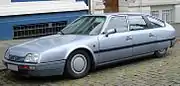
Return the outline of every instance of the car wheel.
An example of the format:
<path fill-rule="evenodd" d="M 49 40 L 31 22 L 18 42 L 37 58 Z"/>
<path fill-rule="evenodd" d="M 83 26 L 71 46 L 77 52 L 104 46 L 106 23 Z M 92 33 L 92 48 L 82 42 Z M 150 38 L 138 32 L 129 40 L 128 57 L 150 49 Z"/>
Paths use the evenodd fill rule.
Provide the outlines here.
<path fill-rule="evenodd" d="M 167 52 L 167 48 L 165 48 L 160 50 L 159 50 L 155 52 L 155 56 L 158 57 L 164 57 L 165 56 Z"/>
<path fill-rule="evenodd" d="M 78 50 L 70 54 L 67 60 L 65 70 L 65 74 L 71 78 L 79 78 L 83 77 L 87 75 L 90 69 L 90 58 L 88 54 L 89 53 L 84 52 L 86 51 L 80 50 Z"/>

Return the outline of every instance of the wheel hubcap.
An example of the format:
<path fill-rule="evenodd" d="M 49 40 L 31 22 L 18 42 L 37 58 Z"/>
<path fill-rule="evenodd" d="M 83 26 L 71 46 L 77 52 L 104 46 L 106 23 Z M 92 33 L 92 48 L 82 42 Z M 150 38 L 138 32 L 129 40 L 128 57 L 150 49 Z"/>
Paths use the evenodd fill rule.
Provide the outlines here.
<path fill-rule="evenodd" d="M 161 55 L 162 54 L 166 52 L 166 49 L 162 49 L 158 51 Z"/>
<path fill-rule="evenodd" d="M 71 67 L 73 71 L 74 72 L 78 74 L 84 72 L 86 69 L 87 65 L 87 61 L 85 56 L 81 54 L 77 54 L 74 56 L 73 57 L 71 61 Z"/>

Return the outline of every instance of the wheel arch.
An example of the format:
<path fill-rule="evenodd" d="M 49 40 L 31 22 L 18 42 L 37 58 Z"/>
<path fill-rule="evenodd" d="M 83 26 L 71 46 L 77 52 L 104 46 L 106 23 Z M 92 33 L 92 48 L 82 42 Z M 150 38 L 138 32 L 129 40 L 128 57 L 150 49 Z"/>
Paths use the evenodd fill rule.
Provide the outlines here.
<path fill-rule="evenodd" d="M 96 65 L 96 61 L 95 56 L 92 50 L 86 47 L 80 47 L 70 50 L 66 56 L 66 59 L 68 59 L 69 55 L 74 52 L 78 50 L 82 50 L 86 52 L 86 54 L 87 52 L 90 57 L 91 61 L 90 60 L 91 64 L 91 70 L 95 69 Z"/>

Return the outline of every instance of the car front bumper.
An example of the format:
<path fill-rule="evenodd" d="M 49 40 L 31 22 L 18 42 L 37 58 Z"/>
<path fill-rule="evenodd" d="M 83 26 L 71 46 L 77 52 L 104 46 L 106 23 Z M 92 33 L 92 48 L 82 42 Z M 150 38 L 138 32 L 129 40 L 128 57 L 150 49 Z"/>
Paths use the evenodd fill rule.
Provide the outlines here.
<path fill-rule="evenodd" d="M 177 40 L 176 39 L 176 38 L 173 39 L 169 42 L 171 42 L 170 47 L 174 47 L 174 45 L 175 45 Z"/>
<path fill-rule="evenodd" d="M 48 76 L 59 75 L 63 75 L 65 63 L 65 60 L 55 61 L 43 63 L 34 64 L 28 63 L 23 63 L 11 61 L 4 59 L 3 58 L 3 62 L 7 69 L 19 74 L 23 76 Z M 13 65 L 14 65 L 18 67 L 18 70 L 13 70 L 8 68 L 7 65 L 10 65 L 8 64 Z M 34 69 L 29 69 L 19 68 L 22 66 L 27 66 L 32 68 Z"/>

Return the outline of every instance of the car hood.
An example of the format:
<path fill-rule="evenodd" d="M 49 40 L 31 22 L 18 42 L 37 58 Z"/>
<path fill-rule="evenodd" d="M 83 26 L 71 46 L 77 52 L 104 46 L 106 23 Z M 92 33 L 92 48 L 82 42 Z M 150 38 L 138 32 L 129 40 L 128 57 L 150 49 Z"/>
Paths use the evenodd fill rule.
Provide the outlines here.
<path fill-rule="evenodd" d="M 46 50 L 54 48 L 58 46 L 60 46 L 71 43 L 76 40 L 77 41 L 91 36 L 75 35 L 51 35 L 53 36 L 48 36 L 32 40 L 33 41 L 30 41 L 14 46 L 10 48 L 9 47 L 10 53 L 10 54 L 17 55 L 26 55 L 28 53 L 34 53 L 32 52 L 38 53 L 42 52 Z"/>

